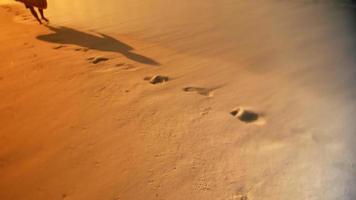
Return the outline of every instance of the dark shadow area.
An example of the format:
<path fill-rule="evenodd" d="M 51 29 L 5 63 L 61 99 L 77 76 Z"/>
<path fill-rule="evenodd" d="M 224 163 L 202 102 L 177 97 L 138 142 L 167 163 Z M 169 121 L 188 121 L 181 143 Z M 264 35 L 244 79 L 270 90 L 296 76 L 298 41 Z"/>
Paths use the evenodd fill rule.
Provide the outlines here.
<path fill-rule="evenodd" d="M 61 26 L 61 27 L 46 26 L 54 32 L 46 35 L 41 35 L 37 36 L 37 39 L 48 42 L 53 43 L 60 44 L 77 45 L 85 48 L 102 51 L 112 52 L 116 52 L 121 54 L 134 61 L 145 64 L 154 65 L 160 65 L 157 61 L 139 54 L 132 52 L 134 48 L 112 37 L 98 32 L 98 36 L 90 34 L 70 28 Z"/>
<path fill-rule="evenodd" d="M 256 113 L 252 111 L 248 110 L 242 110 L 239 108 L 237 109 L 235 109 L 230 112 L 231 115 L 235 117 L 237 117 L 243 122 L 247 123 L 251 123 L 257 121 L 259 118 L 259 114 Z"/>

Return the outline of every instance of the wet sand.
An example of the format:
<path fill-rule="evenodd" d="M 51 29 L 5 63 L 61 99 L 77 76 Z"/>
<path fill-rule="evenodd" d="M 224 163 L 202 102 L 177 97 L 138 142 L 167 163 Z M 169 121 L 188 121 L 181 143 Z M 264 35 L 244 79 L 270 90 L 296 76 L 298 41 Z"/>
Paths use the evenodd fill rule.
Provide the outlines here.
<path fill-rule="evenodd" d="M 0 199 L 175 199 L 225 199 L 229 200 L 290 199 L 341 199 L 352 200 L 356 198 L 355 137 L 354 114 L 356 110 L 355 69 L 354 7 L 348 4 L 323 4 L 313 1 L 294 2 L 274 1 L 258 4 L 253 1 L 236 3 L 230 11 L 223 8 L 226 24 L 210 21 L 207 15 L 198 16 L 192 24 L 185 24 L 193 9 L 179 20 L 167 18 L 167 23 L 149 30 L 153 22 L 127 18 L 128 22 L 135 21 L 136 30 L 128 25 L 120 27 L 122 31 L 108 21 L 102 27 L 84 22 L 68 22 L 66 18 L 61 21 L 53 8 L 48 14 L 53 21 L 49 26 L 39 26 L 22 7 L 8 6 L 0 7 L 0 114 Z M 176 26 L 177 20 L 186 27 L 177 32 L 169 26 Z M 166 79 L 151 79 L 157 75 L 166 76 Z M 215 4 L 203 8 L 216 8 Z M 201 19 L 207 23 L 197 25 Z M 231 19 L 232 15 L 242 17 Z"/>

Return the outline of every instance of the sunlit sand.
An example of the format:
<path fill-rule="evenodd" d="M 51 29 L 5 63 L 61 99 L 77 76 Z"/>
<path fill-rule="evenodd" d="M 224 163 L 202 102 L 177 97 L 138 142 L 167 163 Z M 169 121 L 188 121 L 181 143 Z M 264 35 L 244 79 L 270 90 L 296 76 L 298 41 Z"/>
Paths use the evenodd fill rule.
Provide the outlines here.
<path fill-rule="evenodd" d="M 49 6 L 45 13 L 51 22 L 40 25 L 23 5 L 12 1 L 0 0 L 0 200 L 50 200 L 54 199 L 89 200 L 180 200 L 184 199 L 195 200 L 352 200 L 356 199 L 356 185 L 355 152 L 356 72 L 355 5 L 347 1 L 312 1 L 306 0 L 292 1 L 267 0 L 263 1 L 200 0 L 152 1 L 104 0 L 99 4 L 92 0 L 80 1 L 58 0 L 48 1 Z"/>

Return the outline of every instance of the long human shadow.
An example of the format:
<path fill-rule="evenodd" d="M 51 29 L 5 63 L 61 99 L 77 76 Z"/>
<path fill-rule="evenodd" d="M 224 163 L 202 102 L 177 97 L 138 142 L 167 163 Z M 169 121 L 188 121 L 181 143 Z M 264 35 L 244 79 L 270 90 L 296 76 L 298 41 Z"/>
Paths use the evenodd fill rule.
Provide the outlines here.
<path fill-rule="evenodd" d="M 47 26 L 53 33 L 42 35 L 37 36 L 37 39 L 48 42 L 52 43 L 63 44 L 71 44 L 80 46 L 86 48 L 102 51 L 113 52 L 117 52 L 134 61 L 139 62 L 144 64 L 155 65 L 160 65 L 157 61 L 142 55 L 132 52 L 134 48 L 112 37 L 105 34 L 99 33 L 96 35 L 91 34 L 80 31 L 70 28 L 62 26 L 59 27 Z"/>

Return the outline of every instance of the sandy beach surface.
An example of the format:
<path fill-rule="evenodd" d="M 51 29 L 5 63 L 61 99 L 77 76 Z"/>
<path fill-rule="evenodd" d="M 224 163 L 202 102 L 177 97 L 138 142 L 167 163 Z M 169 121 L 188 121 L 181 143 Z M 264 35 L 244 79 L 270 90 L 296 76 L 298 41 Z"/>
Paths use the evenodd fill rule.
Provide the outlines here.
<path fill-rule="evenodd" d="M 179 17 L 169 17 L 173 12 L 164 12 L 160 19 L 155 14 L 143 21 L 129 14 L 126 23 L 107 20 L 100 25 L 94 16 L 90 27 L 88 21 L 74 22 L 69 20 L 86 14 L 79 11 L 73 15 L 57 16 L 59 7 L 65 13 L 69 13 L 67 6 L 60 7 L 58 1 L 54 1 L 47 13 L 52 23 L 40 26 L 20 4 L 0 5 L 0 200 L 177 200 L 187 199 L 196 200 L 356 200 L 356 127 L 355 123 L 356 101 L 356 67 L 355 8 L 352 4 L 331 2 L 319 5 L 316 0 L 295 2 L 269 0 L 264 3 L 223 0 L 239 11 L 223 9 L 226 18 L 219 19 L 213 14 L 215 21 L 208 21 L 210 14 L 199 15 L 188 23 L 193 11 L 188 9 L 186 15 Z M 208 3 L 198 6 L 206 9 L 217 6 Z M 159 19 L 163 22 L 150 29 Z M 99 19 L 112 19 L 109 14 Z M 180 27 L 179 32 L 170 26 Z M 182 11 L 175 6 L 177 14 Z M 238 17 L 228 20 L 233 15 Z"/>

